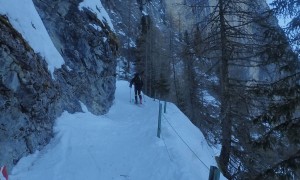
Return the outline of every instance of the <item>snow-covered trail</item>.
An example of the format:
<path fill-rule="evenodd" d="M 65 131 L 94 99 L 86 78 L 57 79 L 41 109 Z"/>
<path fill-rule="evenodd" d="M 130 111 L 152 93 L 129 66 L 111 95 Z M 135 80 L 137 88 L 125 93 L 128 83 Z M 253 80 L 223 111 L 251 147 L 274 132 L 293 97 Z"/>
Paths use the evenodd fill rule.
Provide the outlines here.
<path fill-rule="evenodd" d="M 129 102 L 129 92 L 128 82 L 122 81 L 118 81 L 115 102 L 108 114 L 101 116 L 95 116 L 88 112 L 72 114 L 65 112 L 61 117 L 56 120 L 55 131 L 55 136 L 49 145 L 41 151 L 27 157 L 21 159 L 10 176 L 10 180 L 107 180 L 112 179 L 116 180 L 120 179 L 141 180 L 179 180 L 208 179 L 208 167 L 215 164 L 213 157 L 213 151 L 207 145 L 200 131 L 194 126 L 189 121 L 174 105 L 168 104 L 168 112 L 164 116 L 162 123 L 162 138 L 157 138 L 158 102 L 146 97 L 146 101 L 142 107 L 137 106 Z M 189 147 L 178 137 L 178 134 L 185 140 Z M 165 122 L 167 118 L 169 122 Z"/>

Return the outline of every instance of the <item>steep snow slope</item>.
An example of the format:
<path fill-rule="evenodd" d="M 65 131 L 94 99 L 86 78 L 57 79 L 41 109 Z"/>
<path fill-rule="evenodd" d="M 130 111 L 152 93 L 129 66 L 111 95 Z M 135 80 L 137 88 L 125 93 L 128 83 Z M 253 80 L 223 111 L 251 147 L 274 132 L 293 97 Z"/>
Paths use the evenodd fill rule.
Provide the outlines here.
<path fill-rule="evenodd" d="M 157 130 L 158 102 L 146 97 L 143 106 L 137 106 L 129 102 L 130 93 L 128 83 L 124 81 L 118 81 L 115 102 L 109 113 L 103 116 L 97 116 L 93 115 L 84 108 L 85 113 L 80 113 L 70 114 L 66 112 L 56 120 L 55 131 L 55 136 L 49 145 L 43 150 L 20 160 L 10 176 L 10 180 L 66 180 L 70 179 L 75 180 L 80 180 L 84 179 L 93 180 L 123 179 L 140 180 L 191 180 L 208 179 L 209 170 L 208 167 L 215 164 L 213 151 L 207 144 L 201 132 L 180 112 L 176 106 L 172 104 L 168 104 L 167 111 L 162 120 L 162 135 L 160 139 L 156 137 Z"/>

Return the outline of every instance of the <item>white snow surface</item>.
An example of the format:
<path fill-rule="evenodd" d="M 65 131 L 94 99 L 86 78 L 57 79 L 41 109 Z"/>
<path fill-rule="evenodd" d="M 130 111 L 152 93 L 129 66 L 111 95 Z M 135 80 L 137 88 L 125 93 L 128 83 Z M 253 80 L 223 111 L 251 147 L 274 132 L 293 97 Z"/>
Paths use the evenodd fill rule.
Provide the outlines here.
<path fill-rule="evenodd" d="M 207 107 L 207 105 L 211 105 L 217 107 L 221 106 L 220 105 L 220 104 L 212 95 L 211 96 L 207 90 L 204 90 L 202 91 L 203 95 L 204 103 Z"/>
<path fill-rule="evenodd" d="M 61 65 L 65 63 L 62 57 L 55 47 L 51 40 L 45 27 L 39 15 L 36 10 L 32 0 L 0 0 L 0 14 L 7 16 L 9 20 L 12 25 L 23 37 L 33 49 L 36 53 L 40 53 L 45 59 L 48 64 L 48 68 L 53 78 L 53 73 L 55 69 L 61 68 Z"/>
<path fill-rule="evenodd" d="M 112 31 L 115 32 L 113 25 L 109 16 L 107 12 L 103 6 L 100 0 L 85 0 L 79 4 L 79 10 L 83 10 L 83 8 L 87 8 L 88 9 L 97 15 L 97 17 L 100 21 L 105 22 L 109 25 Z"/>
<path fill-rule="evenodd" d="M 82 105 L 85 112 L 72 114 L 65 112 L 57 119 L 54 127 L 55 135 L 49 144 L 42 150 L 21 159 L 11 172 L 9 180 L 111 180 L 203 180 L 208 179 L 210 165 L 216 165 L 213 151 L 207 144 L 202 134 L 174 104 L 168 103 L 167 110 L 162 119 L 162 128 L 161 138 L 157 138 L 158 114 L 158 101 L 154 101 L 146 96 L 143 105 L 135 105 L 130 102 L 130 93 L 127 81 L 117 81 L 116 99 L 108 114 L 101 116 L 96 116 L 87 111 L 83 104 Z"/>

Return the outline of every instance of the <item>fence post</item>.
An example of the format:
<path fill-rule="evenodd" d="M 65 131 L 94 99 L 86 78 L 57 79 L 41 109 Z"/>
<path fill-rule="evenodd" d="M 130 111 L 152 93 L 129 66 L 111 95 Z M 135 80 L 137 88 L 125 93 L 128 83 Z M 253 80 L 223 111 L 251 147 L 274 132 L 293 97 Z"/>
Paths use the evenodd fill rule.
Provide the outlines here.
<path fill-rule="evenodd" d="M 218 168 L 214 166 L 210 166 L 209 180 L 219 180 L 220 178 L 220 172 Z"/>
<path fill-rule="evenodd" d="M 157 137 L 160 138 L 161 128 L 161 117 L 162 109 L 162 105 L 163 104 L 159 103 L 159 109 L 158 122 Z"/>
<path fill-rule="evenodd" d="M 167 102 L 165 100 L 164 103 L 164 113 L 166 113 Z"/>
<path fill-rule="evenodd" d="M 5 178 L 3 180 L 8 180 L 8 175 L 7 171 L 6 166 L 2 166 L 1 168 L 0 166 L 0 176 L 1 180 L 2 180 L 2 177 Z"/>

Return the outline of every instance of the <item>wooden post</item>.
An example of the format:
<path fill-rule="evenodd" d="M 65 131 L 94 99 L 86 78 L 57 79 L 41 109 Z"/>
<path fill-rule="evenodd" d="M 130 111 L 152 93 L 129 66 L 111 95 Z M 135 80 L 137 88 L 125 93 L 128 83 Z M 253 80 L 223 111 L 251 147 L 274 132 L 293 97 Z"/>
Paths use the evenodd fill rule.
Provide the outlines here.
<path fill-rule="evenodd" d="M 214 166 L 210 166 L 209 180 L 219 180 L 220 178 L 220 172 L 218 168 Z"/>
<path fill-rule="evenodd" d="M 164 113 L 166 113 L 167 102 L 165 100 L 164 105 Z"/>
<path fill-rule="evenodd" d="M 163 104 L 159 103 L 159 109 L 158 122 L 157 137 L 160 138 L 161 128 L 161 117 L 162 109 L 162 105 Z"/>

